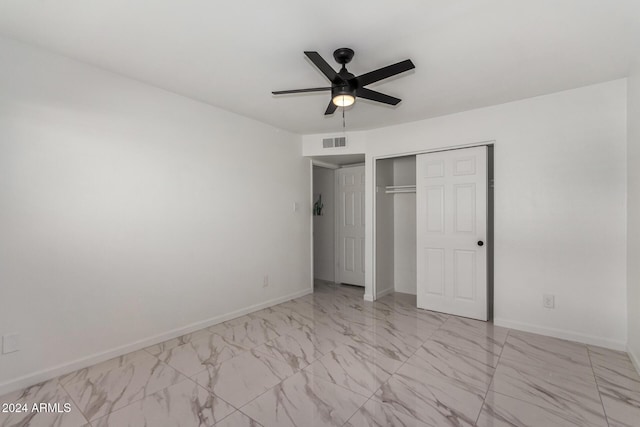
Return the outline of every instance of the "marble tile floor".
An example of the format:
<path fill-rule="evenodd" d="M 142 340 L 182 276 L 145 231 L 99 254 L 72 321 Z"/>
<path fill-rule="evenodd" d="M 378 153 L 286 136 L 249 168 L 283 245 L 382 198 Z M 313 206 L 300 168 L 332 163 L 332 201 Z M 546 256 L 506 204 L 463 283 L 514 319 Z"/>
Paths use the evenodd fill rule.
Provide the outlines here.
<path fill-rule="evenodd" d="M 364 302 L 362 288 L 318 282 L 312 294 L 125 355 L 0 398 L 0 403 L 17 404 L 49 403 L 68 404 L 69 413 L 0 413 L 0 427 L 19 426 L 94 427 L 148 426 L 152 427 L 335 426 L 485 426 L 640 426 L 640 378 L 625 353 L 498 327 L 491 324 L 417 309 L 413 295 L 390 294 L 373 303 Z"/>

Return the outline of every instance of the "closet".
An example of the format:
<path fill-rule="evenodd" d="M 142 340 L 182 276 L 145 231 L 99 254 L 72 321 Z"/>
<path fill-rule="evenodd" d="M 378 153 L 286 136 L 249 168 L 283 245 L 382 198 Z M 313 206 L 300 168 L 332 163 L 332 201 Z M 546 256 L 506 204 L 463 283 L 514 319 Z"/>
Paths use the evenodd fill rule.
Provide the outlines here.
<path fill-rule="evenodd" d="M 416 307 L 482 320 L 489 319 L 489 282 L 492 276 L 490 265 L 492 261 L 492 196 L 489 185 L 492 175 L 491 149 L 487 145 L 376 160 L 375 247 L 375 286 L 377 299 L 392 291 L 416 295 Z"/>
<path fill-rule="evenodd" d="M 417 295 L 416 262 L 416 155 L 377 160 L 376 167 L 376 287 L 378 297 L 392 291 Z"/>

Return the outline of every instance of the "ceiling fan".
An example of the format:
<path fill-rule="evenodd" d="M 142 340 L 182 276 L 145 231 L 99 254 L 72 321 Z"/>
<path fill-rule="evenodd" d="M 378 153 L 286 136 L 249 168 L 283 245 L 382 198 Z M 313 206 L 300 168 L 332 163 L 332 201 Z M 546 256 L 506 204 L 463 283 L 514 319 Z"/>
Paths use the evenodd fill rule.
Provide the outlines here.
<path fill-rule="evenodd" d="M 396 105 L 402 100 L 364 87 L 365 86 L 415 68 L 411 60 L 406 60 L 370 72 L 356 77 L 346 69 L 346 64 L 350 62 L 354 55 L 354 51 L 349 48 L 339 48 L 333 52 L 334 60 L 343 66 L 338 73 L 316 52 L 305 50 L 305 54 L 314 64 L 331 82 L 331 86 L 302 89 L 275 91 L 271 93 L 277 95 L 312 92 L 331 91 L 332 98 L 324 114 L 329 115 L 334 113 L 338 107 L 347 107 L 353 104 L 358 97 L 391 105 Z"/>

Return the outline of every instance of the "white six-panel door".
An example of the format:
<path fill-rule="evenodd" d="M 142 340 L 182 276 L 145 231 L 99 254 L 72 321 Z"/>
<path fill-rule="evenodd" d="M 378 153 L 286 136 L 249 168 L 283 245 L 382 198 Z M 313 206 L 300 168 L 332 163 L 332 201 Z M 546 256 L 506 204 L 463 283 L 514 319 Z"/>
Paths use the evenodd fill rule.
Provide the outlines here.
<path fill-rule="evenodd" d="M 364 286 L 365 271 L 364 273 L 365 222 L 364 218 L 365 214 L 364 194 L 365 186 L 365 166 L 344 167 L 336 171 L 337 183 L 336 199 L 337 215 L 337 227 L 336 252 L 337 256 L 336 269 L 336 282 Z"/>
<path fill-rule="evenodd" d="M 483 320 L 487 320 L 487 194 L 487 149 L 485 146 L 418 155 L 416 165 L 417 241 L 417 306 L 421 308 Z"/>

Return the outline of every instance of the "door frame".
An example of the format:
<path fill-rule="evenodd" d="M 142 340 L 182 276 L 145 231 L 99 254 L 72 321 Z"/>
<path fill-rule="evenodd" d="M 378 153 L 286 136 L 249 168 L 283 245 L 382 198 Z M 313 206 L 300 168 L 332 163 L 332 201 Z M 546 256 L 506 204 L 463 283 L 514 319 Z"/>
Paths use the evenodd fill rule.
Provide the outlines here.
<path fill-rule="evenodd" d="M 377 160 L 390 159 L 415 155 L 432 153 L 484 146 L 488 146 L 488 167 L 487 171 L 489 181 L 488 185 L 487 206 L 488 211 L 487 244 L 487 278 L 489 319 L 491 320 L 493 316 L 493 297 L 494 243 L 493 239 L 494 221 L 494 200 L 493 187 L 494 156 L 495 140 L 490 140 L 467 144 L 455 145 L 430 149 L 375 156 L 371 158 L 372 166 L 373 195 L 372 200 L 368 206 L 372 206 L 372 240 L 371 244 L 372 252 L 372 256 L 368 258 L 372 264 L 371 291 L 371 300 L 374 301 L 378 298 L 376 278 L 377 274 L 376 253 L 377 247 L 376 213 L 378 184 L 377 181 Z"/>
<path fill-rule="evenodd" d="M 334 171 L 334 198 L 333 202 L 334 216 L 334 259 L 333 263 L 334 273 L 334 283 L 337 278 L 338 272 L 338 227 L 337 203 L 338 193 L 338 175 L 336 171 L 343 168 L 362 166 L 366 166 L 366 162 L 357 163 L 345 165 L 338 165 L 331 163 L 314 159 L 311 159 L 309 166 L 310 182 L 309 207 L 313 205 L 315 201 L 313 197 L 314 186 L 313 171 L 314 167 L 318 167 L 328 169 Z M 314 290 L 315 277 L 314 264 L 315 259 L 314 246 L 314 227 L 313 216 L 311 216 L 310 227 L 310 288 L 312 293 Z M 367 184 L 366 177 L 366 167 L 365 170 L 365 193 Z M 366 198 L 365 205 L 364 209 L 366 209 Z M 365 260 L 366 263 L 366 255 Z"/>

